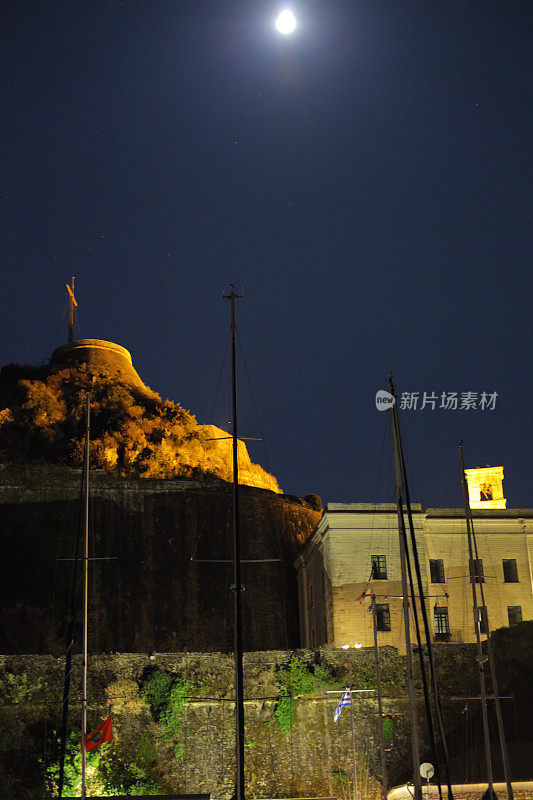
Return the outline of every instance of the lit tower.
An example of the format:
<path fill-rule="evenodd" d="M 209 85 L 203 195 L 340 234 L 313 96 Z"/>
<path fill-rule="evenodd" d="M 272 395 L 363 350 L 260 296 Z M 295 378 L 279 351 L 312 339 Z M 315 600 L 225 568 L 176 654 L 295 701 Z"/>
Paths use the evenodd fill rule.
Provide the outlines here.
<path fill-rule="evenodd" d="M 465 470 L 468 487 L 469 501 L 471 509 L 506 509 L 506 499 L 504 498 L 502 482 L 504 477 L 503 466 L 491 467 L 487 467 L 481 468 L 474 468 Z"/>
<path fill-rule="evenodd" d="M 72 276 L 71 283 L 70 287 L 67 283 L 66 287 L 68 292 L 69 302 L 69 321 L 68 342 L 73 342 L 74 315 L 74 308 L 77 304 L 74 293 L 74 286 L 75 276 Z"/>

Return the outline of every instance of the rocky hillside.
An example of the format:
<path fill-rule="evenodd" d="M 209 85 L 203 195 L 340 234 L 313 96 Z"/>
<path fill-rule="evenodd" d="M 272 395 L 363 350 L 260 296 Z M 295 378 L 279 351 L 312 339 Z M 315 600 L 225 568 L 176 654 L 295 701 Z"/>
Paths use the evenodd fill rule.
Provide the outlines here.
<path fill-rule="evenodd" d="M 122 381 L 96 364 L 52 362 L 51 366 L 37 367 L 7 365 L 0 372 L 0 450 L 3 462 L 63 464 L 79 467 L 82 460 L 86 395 L 91 394 L 91 466 L 115 475 L 145 478 L 216 478 L 226 481 L 232 481 L 231 441 L 226 433 L 211 425 L 199 425 L 192 414 L 170 400 L 163 400 L 157 393 L 128 381 Z M 251 462 L 244 443 L 239 441 L 240 483 L 277 492 L 281 491 L 275 478 L 258 465 Z"/>

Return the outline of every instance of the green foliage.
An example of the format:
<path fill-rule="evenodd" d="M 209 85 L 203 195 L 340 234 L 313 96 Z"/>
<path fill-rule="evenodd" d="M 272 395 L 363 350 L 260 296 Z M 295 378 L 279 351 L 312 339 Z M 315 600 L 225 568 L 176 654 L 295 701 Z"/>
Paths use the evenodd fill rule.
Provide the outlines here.
<path fill-rule="evenodd" d="M 375 669 L 364 664 L 356 663 L 355 665 L 355 672 L 353 680 L 354 686 L 356 688 L 364 689 L 375 688 Z"/>
<path fill-rule="evenodd" d="M 79 739 L 80 733 L 72 730 L 67 738 L 67 742 L 64 766 L 64 775 L 63 794 L 74 796 L 80 792 L 82 768 L 82 754 Z M 59 762 L 60 738 L 57 732 L 53 731 L 49 751 L 53 755 L 45 769 L 45 785 L 51 794 L 56 794 L 59 783 Z M 97 773 L 101 759 L 101 747 L 87 753 L 86 767 L 87 787 L 90 792 L 98 791 L 103 787 Z"/>
<path fill-rule="evenodd" d="M 0 679 L 0 697 L 3 703 L 15 705 L 20 704 L 30 704 L 40 700 L 47 687 L 46 683 L 41 681 L 31 683 L 26 672 L 16 674 L 5 672 Z"/>
<path fill-rule="evenodd" d="M 277 674 L 278 683 L 280 687 L 280 696 L 274 714 L 274 720 L 276 727 L 285 732 L 289 732 L 294 722 L 295 714 L 295 697 L 302 695 L 314 695 L 318 691 L 326 687 L 338 688 L 339 683 L 328 670 L 317 665 L 312 667 L 293 653 L 287 667 L 279 670 Z"/>
<path fill-rule="evenodd" d="M 143 686 L 143 695 L 150 705 L 155 719 L 158 723 L 169 704 L 173 681 L 173 677 L 168 673 L 157 669 L 150 677 Z"/>
<path fill-rule="evenodd" d="M 383 734 L 386 741 L 393 742 L 396 738 L 396 727 L 393 719 L 389 717 L 383 717 Z"/>
<path fill-rule="evenodd" d="M 274 712 L 275 725 L 281 730 L 287 733 L 290 732 L 294 722 L 295 714 L 295 701 L 293 696 L 286 691 L 282 691 Z"/>
<path fill-rule="evenodd" d="M 87 753 L 87 786 L 90 796 L 98 796 L 103 793 L 108 796 L 127 795 L 132 796 L 161 794 L 161 788 L 154 775 L 158 760 L 157 753 L 148 733 L 145 733 L 132 750 L 120 746 L 115 738 L 112 745 L 104 745 Z M 68 736 L 64 772 L 64 795 L 77 796 L 81 786 L 82 756 L 79 741 L 79 733 L 73 731 Z M 54 730 L 49 747 L 51 758 L 45 770 L 45 784 L 51 796 L 56 796 L 59 779 L 59 756 L 60 748 L 58 735 Z"/>
<path fill-rule="evenodd" d="M 333 778 L 335 782 L 340 783 L 345 783 L 348 779 L 348 777 L 346 771 L 341 769 L 337 769 L 339 770 L 333 770 L 332 773 Z"/>
<path fill-rule="evenodd" d="M 84 418 L 87 393 L 91 393 L 91 466 L 126 476 L 170 478 L 191 476 L 195 469 L 201 470 L 205 435 L 193 416 L 178 405 L 162 399 L 155 393 L 150 397 L 85 364 L 80 364 L 44 375 L 26 379 L 24 369 L 3 370 L 0 381 L 0 447 L 6 451 L 13 462 L 23 460 L 67 463 L 76 466 L 81 466 L 83 451 Z"/>
<path fill-rule="evenodd" d="M 172 676 L 162 670 L 157 670 L 148 678 L 143 687 L 143 695 L 149 703 L 154 717 L 160 726 L 164 740 L 173 742 L 175 758 L 179 761 L 183 755 L 183 744 L 180 740 L 181 726 L 180 718 L 185 708 L 185 699 L 191 688 L 188 680 Z"/>
<path fill-rule="evenodd" d="M 293 654 L 290 659 L 288 667 L 280 669 L 277 674 L 277 678 L 281 689 L 294 696 L 306 694 L 307 695 L 313 695 L 320 689 L 326 686 L 330 686 L 337 683 L 332 675 L 328 670 L 317 665 L 312 668 L 298 656 Z"/>
<path fill-rule="evenodd" d="M 154 743 L 150 734 L 147 732 L 134 743 L 122 748 L 118 747 L 109 752 L 107 757 L 100 765 L 100 773 L 105 793 L 111 796 L 125 794 L 132 796 L 161 794 L 161 787 L 155 776 L 158 765 L 158 755 Z"/>

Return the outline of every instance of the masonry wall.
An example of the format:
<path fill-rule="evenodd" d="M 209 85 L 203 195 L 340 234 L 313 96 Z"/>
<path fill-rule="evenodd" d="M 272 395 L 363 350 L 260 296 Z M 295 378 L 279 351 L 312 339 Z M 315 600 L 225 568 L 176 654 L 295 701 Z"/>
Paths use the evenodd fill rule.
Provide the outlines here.
<path fill-rule="evenodd" d="M 214 797 L 229 800 L 233 792 L 234 766 L 234 729 L 233 718 L 234 673 L 232 656 L 218 653 L 159 653 L 149 654 L 91 654 L 89 659 L 88 726 L 97 726 L 111 703 L 115 740 L 105 749 L 99 772 L 131 782 L 141 774 L 145 783 L 155 779 L 161 793 L 213 793 Z M 333 723 L 333 712 L 343 687 L 349 682 L 356 689 L 375 689 L 373 650 L 351 652 L 323 649 L 316 651 L 281 651 L 246 653 L 244 667 L 246 788 L 248 797 L 334 797 L 343 800 L 351 794 L 351 739 L 349 710 L 343 710 L 339 724 Z M 60 720 L 64 659 L 48 656 L 0 655 L 0 771 L 5 798 L 51 797 L 51 792 L 43 794 L 44 774 L 57 758 L 57 736 Z M 477 712 L 476 691 L 475 647 L 467 645 L 438 645 L 435 654 L 455 783 L 484 779 L 472 766 L 485 763 L 481 751 L 475 752 L 481 738 L 481 721 Z M 533 724 L 532 640 L 528 629 L 520 637 L 495 642 L 500 688 L 504 696 L 515 694 L 519 701 L 504 700 L 504 717 L 508 733 L 514 780 L 531 779 Z M 390 785 L 402 784 L 412 776 L 404 659 L 389 647 L 380 651 L 387 732 L 387 761 Z M 354 708 L 358 774 L 361 800 L 378 800 L 380 769 L 376 698 L 371 691 L 357 695 Z M 179 724 L 170 734 L 145 695 L 146 681 L 157 672 L 187 683 L 185 702 L 170 718 Z M 76 656 L 72 675 L 70 731 L 79 729 L 81 691 L 80 658 Z M 277 715 L 283 696 L 294 700 L 294 717 Z M 421 723 L 422 759 L 431 760 L 425 727 Z M 418 718 L 423 719 L 423 703 L 419 694 Z M 420 693 L 419 669 L 415 661 L 417 686 Z M 286 675 L 300 676 L 292 685 Z M 495 759 L 495 780 L 500 769 Z M 314 675 L 314 687 L 307 680 Z"/>
<path fill-rule="evenodd" d="M 231 485 L 222 482 L 120 479 L 94 470 L 91 483 L 90 526 L 90 570 L 89 638 L 92 651 L 138 652 L 192 650 L 227 651 L 233 647 L 232 541 L 233 498 Z M 69 604 L 76 533 L 78 524 L 80 473 L 74 470 L 43 468 L 0 468 L 0 541 L 4 555 L 0 561 L 0 653 L 62 653 Z M 245 486 L 240 490 L 244 596 L 244 646 L 250 650 L 295 647 L 300 643 L 297 586 L 294 563 L 297 552 L 320 518 L 320 513 L 299 498 Z"/>

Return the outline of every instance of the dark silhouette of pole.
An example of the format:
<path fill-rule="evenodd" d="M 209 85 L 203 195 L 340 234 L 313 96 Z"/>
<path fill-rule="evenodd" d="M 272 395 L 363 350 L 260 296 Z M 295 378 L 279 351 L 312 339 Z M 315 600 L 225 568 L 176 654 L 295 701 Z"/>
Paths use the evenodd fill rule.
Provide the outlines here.
<path fill-rule="evenodd" d="M 432 644 L 419 559 L 408 484 L 402 445 L 398 414 L 396 404 L 392 408 L 392 413 L 394 432 L 397 442 L 399 478 L 407 515 L 412 549 L 412 561 L 414 565 L 417 583 L 420 606 L 426 643 L 428 661 L 433 693 L 435 709 L 441 744 L 445 770 L 445 779 L 448 790 L 448 800 L 453 800 L 449 762 L 449 756 L 443 719 L 440 695 L 434 661 Z M 419 652 L 419 656 L 426 712 L 440 800 L 442 800 L 441 773 L 437 751 L 436 733 L 430 701 L 418 617 L 416 611 L 415 590 L 411 566 L 411 560 L 408 555 L 407 562 L 409 580 L 413 605 L 413 611 Z M 391 375 L 389 381 L 391 394 L 395 395 L 395 389 Z"/>
<path fill-rule="evenodd" d="M 84 527 L 85 535 L 84 540 L 83 597 L 83 652 L 82 659 L 83 663 L 82 684 L 82 727 L 81 736 L 82 758 L 82 775 L 81 796 L 82 800 L 86 799 L 86 741 L 87 719 L 87 671 L 88 649 L 88 595 L 89 529 L 89 456 L 90 434 L 90 394 L 87 394 L 86 403 L 86 440 L 85 463 L 85 514 Z"/>
<path fill-rule="evenodd" d="M 244 800 L 244 709 L 243 686 L 242 606 L 242 594 L 243 590 L 241 568 L 240 518 L 238 469 L 237 388 L 236 352 L 236 299 L 240 296 L 233 289 L 229 292 L 224 294 L 225 299 L 231 300 L 232 375 L 232 417 L 233 461 L 233 514 L 234 536 L 234 584 L 232 588 L 234 592 L 234 648 L 235 670 L 235 735 L 236 757 L 235 792 L 235 800 Z"/>

